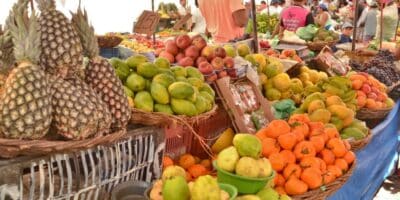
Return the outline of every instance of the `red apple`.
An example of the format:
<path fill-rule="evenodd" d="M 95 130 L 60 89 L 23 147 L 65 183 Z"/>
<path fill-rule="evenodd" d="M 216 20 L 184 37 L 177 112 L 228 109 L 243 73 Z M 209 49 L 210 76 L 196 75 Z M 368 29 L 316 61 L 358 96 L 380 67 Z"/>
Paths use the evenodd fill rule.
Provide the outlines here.
<path fill-rule="evenodd" d="M 208 62 L 206 58 L 204 57 L 198 57 L 196 60 L 196 64 L 197 68 L 200 64 L 200 63 L 204 62 Z"/>
<path fill-rule="evenodd" d="M 193 37 L 192 41 L 192 45 L 196 46 L 199 50 L 202 50 L 207 44 L 205 40 L 202 36 L 198 35 L 194 37 Z"/>
<path fill-rule="evenodd" d="M 185 57 L 184 53 L 179 53 L 175 56 L 175 59 L 178 63 L 181 59 L 185 58 Z"/>
<path fill-rule="evenodd" d="M 211 64 L 207 62 L 203 62 L 199 64 L 198 68 L 200 72 L 204 75 L 207 75 L 212 73 L 213 72 L 213 68 Z"/>
<path fill-rule="evenodd" d="M 188 35 L 184 34 L 185 35 L 180 35 L 176 37 L 175 41 L 177 46 L 181 49 L 186 49 L 189 45 L 190 47 L 191 42 L 192 42 L 190 37 Z"/>
<path fill-rule="evenodd" d="M 371 91 L 377 94 L 381 93 L 380 92 L 380 90 L 379 89 L 375 87 L 371 87 Z"/>
<path fill-rule="evenodd" d="M 207 46 L 203 48 L 201 52 L 201 56 L 205 57 L 210 62 L 215 58 L 214 49 L 211 47 Z"/>
<path fill-rule="evenodd" d="M 211 83 L 218 79 L 218 77 L 216 73 L 215 73 L 211 75 L 206 77 L 206 81 L 209 83 Z"/>
<path fill-rule="evenodd" d="M 164 52 L 164 49 L 163 48 L 159 48 L 155 50 L 155 56 L 158 57 L 163 50 Z"/>
<path fill-rule="evenodd" d="M 216 57 L 226 58 L 224 57 L 226 57 L 226 53 L 225 49 L 221 47 L 217 47 L 214 52 Z"/>
<path fill-rule="evenodd" d="M 167 58 L 165 59 L 169 60 L 170 63 L 174 63 L 175 61 L 175 60 L 174 56 L 170 53 L 166 51 L 162 51 L 159 55 L 159 57 L 163 58 Z"/>
<path fill-rule="evenodd" d="M 179 50 L 176 44 L 173 40 L 170 40 L 166 42 L 166 46 L 165 47 L 166 51 L 173 55 L 174 56 L 178 54 L 178 50 Z"/>
<path fill-rule="evenodd" d="M 211 63 L 215 70 L 222 70 L 224 67 L 224 62 L 222 58 L 218 57 L 217 57 L 213 59 Z"/>
<path fill-rule="evenodd" d="M 378 97 L 376 93 L 372 92 L 371 92 L 367 94 L 368 98 L 375 100 L 377 100 L 377 96 Z"/>
<path fill-rule="evenodd" d="M 227 71 L 223 70 L 219 72 L 218 73 L 218 78 L 222 78 L 228 76 L 228 75 Z"/>
<path fill-rule="evenodd" d="M 224 61 L 224 63 L 225 67 L 229 68 L 233 68 L 234 66 L 234 62 L 233 58 L 229 57 L 225 57 L 223 61 Z"/>
<path fill-rule="evenodd" d="M 190 57 L 194 60 L 196 60 L 199 56 L 199 50 L 196 46 L 192 45 L 190 46 L 189 47 L 185 49 L 185 55 L 186 57 Z"/>
<path fill-rule="evenodd" d="M 179 65 L 184 67 L 193 66 L 194 62 L 194 61 L 193 59 L 189 57 L 184 57 L 186 58 L 182 58 L 178 63 Z"/>

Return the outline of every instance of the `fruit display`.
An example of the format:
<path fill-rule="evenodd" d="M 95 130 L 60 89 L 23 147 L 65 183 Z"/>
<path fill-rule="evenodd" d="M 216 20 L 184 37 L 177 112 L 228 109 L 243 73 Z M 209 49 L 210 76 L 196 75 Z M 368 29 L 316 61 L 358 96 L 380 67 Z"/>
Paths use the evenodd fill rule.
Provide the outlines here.
<path fill-rule="evenodd" d="M 60 12 L 55 9 L 55 2 L 51 0 L 37 1 L 42 12 L 38 20 L 34 14 L 29 17 L 23 15 L 27 13 L 27 2 L 19 2 L 14 5 L 7 22 L 7 31 L 5 35 L 10 34 L 13 40 L 15 61 L 20 65 L 11 69 L 13 65 L 12 59 L 2 59 L 2 63 L 10 65 L 5 67 L 9 73 L 3 88 L 3 93 L 0 98 L 3 103 L 0 105 L 1 115 L 0 129 L 3 137 L 14 139 L 41 139 L 51 132 L 70 140 L 79 140 L 108 133 L 112 130 L 119 130 L 125 128 L 130 117 L 130 109 L 120 81 L 116 76 L 113 68 L 105 59 L 98 56 L 97 40 L 93 28 L 89 26 L 86 14 L 79 10 L 74 13 L 72 23 Z M 90 58 L 86 69 L 81 69 L 83 53 Z M 58 31 L 62 23 L 63 29 Z M 51 27 L 54 31 L 47 32 Z M 67 41 L 62 41 L 66 38 L 71 38 Z M 51 50 L 55 48 L 60 51 Z"/>
<path fill-rule="evenodd" d="M 295 114 L 290 117 L 288 121 L 280 120 L 274 120 L 267 126 L 259 131 L 256 135 L 262 142 L 262 155 L 269 160 L 273 168 L 278 174 L 275 176 L 274 183 L 275 190 L 288 195 L 301 195 L 311 190 L 318 189 L 334 181 L 345 174 L 351 168 L 355 158 L 355 154 L 350 151 L 350 146 L 347 141 L 340 139 L 339 133 L 334 126 L 325 125 L 320 122 L 314 122 L 305 114 Z"/>
<path fill-rule="evenodd" d="M 186 176 L 186 180 L 189 182 L 197 179 L 198 177 L 206 175 L 210 175 L 212 168 L 210 159 L 205 159 L 201 160 L 201 159 L 190 154 L 183 154 L 178 158 L 176 162 L 171 158 L 167 156 L 164 156 L 163 161 L 163 169 L 165 170 L 167 167 L 176 165 L 177 166 L 181 167 L 185 170 Z"/>
<path fill-rule="evenodd" d="M 278 191 L 271 187 L 267 187 L 263 189 L 256 194 L 250 195 L 245 195 L 239 196 L 234 200 L 291 200 L 290 196 L 287 195 L 281 192 L 282 193 L 278 193 L 281 191 Z"/>
<path fill-rule="evenodd" d="M 286 59 L 295 61 L 300 63 L 304 62 L 303 61 L 297 54 L 295 50 L 290 49 L 284 50 L 280 53 L 280 52 L 273 49 L 270 49 L 263 53 L 265 54 L 265 55 L 282 59 Z"/>
<path fill-rule="evenodd" d="M 279 17 L 276 15 L 261 14 L 257 14 L 256 18 L 257 28 L 257 32 L 260 33 L 268 33 L 272 34 L 275 29 L 276 26 L 279 22 Z M 253 25 L 252 20 L 249 20 L 249 21 L 246 28 L 246 33 L 251 34 L 253 31 Z"/>
<path fill-rule="evenodd" d="M 214 91 L 208 84 L 204 82 L 205 78 L 197 68 L 177 66 L 171 67 L 168 60 L 160 57 L 156 59 L 154 63 L 150 63 L 146 57 L 140 54 L 131 57 L 124 61 L 114 58 L 110 60 L 115 69 L 117 75 L 125 85 L 124 90 L 134 108 L 149 112 L 159 112 L 172 115 L 178 115 L 195 116 L 209 111 L 213 108 L 215 95 Z"/>
<path fill-rule="evenodd" d="M 376 110 L 379 109 L 386 109 L 394 107 L 394 102 L 386 93 L 387 87 L 372 76 L 364 72 L 355 72 L 353 73 L 349 73 L 349 78 L 352 82 L 352 89 L 356 90 L 357 96 L 357 103 L 358 109 L 365 108 Z"/>
<path fill-rule="evenodd" d="M 335 41 L 339 39 L 339 34 L 338 34 L 333 31 L 327 30 L 324 28 L 320 28 L 314 27 L 316 26 L 312 24 L 308 25 L 308 26 L 300 28 L 296 31 L 296 34 L 302 39 L 307 41 L 320 42 L 330 42 Z"/>
<path fill-rule="evenodd" d="M 231 197 L 229 193 L 222 189 L 221 185 L 217 182 L 216 178 L 209 175 L 204 175 L 200 176 L 195 180 L 191 182 L 186 180 L 186 174 L 184 169 L 178 166 L 169 166 L 164 169 L 161 179 L 155 181 L 148 195 L 149 199 L 154 200 L 201 200 L 205 198 L 209 199 L 228 200 L 231 198 L 235 198 L 235 196 Z"/>
<path fill-rule="evenodd" d="M 164 38 L 173 37 L 183 34 L 187 33 L 186 32 L 185 30 L 175 30 L 171 28 L 168 28 L 164 29 L 156 33 L 157 37 Z"/>
<path fill-rule="evenodd" d="M 141 35 L 137 34 L 131 34 L 131 35 L 124 36 L 120 36 L 124 38 L 120 45 L 130 49 L 135 52 L 140 53 L 142 53 L 153 52 L 155 49 L 164 47 L 164 43 L 160 40 L 156 39 L 155 43 L 153 43 L 153 39 L 146 36 Z"/>
<path fill-rule="evenodd" d="M 159 6 L 157 11 L 160 16 L 160 18 L 167 19 L 171 19 L 169 18 L 175 19 L 179 17 L 178 9 L 176 5 L 173 3 L 166 3 L 160 2 Z"/>

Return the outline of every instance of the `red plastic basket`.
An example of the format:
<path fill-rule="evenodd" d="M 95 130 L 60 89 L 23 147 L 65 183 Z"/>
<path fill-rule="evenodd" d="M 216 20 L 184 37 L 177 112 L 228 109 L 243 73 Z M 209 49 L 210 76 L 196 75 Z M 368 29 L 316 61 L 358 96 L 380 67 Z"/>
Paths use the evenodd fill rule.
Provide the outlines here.
<path fill-rule="evenodd" d="M 186 153 L 189 152 L 191 146 L 193 134 L 191 134 L 186 126 L 182 125 L 171 125 L 173 126 L 165 127 L 166 145 L 166 155 L 170 156 L 172 159 L 177 158 L 181 155 Z"/>

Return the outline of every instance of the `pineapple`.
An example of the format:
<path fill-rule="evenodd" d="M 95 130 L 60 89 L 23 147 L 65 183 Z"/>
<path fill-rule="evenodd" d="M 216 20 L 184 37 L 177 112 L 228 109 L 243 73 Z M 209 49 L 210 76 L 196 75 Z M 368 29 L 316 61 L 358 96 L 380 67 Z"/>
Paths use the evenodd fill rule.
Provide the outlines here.
<path fill-rule="evenodd" d="M 8 74 L 14 63 L 13 44 L 11 35 L 9 31 L 8 31 L 2 35 L 0 35 L 0 94 L 1 94 Z"/>
<path fill-rule="evenodd" d="M 111 127 L 114 129 L 118 129 L 125 128 L 128 123 L 131 116 L 131 113 L 127 98 L 124 92 L 122 84 L 118 77 L 116 75 L 114 69 L 107 59 L 99 56 L 99 50 L 93 27 L 89 25 L 86 11 L 82 12 L 78 7 L 77 13 L 72 13 L 72 23 L 82 42 L 85 56 L 88 56 L 90 60 L 85 70 L 85 80 L 101 97 L 103 101 L 107 104 L 112 115 L 112 122 Z"/>
<path fill-rule="evenodd" d="M 100 120 L 100 116 L 96 108 L 95 104 L 91 103 L 90 99 L 84 95 L 80 88 L 74 86 L 68 81 L 58 77 L 52 76 L 50 78 L 51 87 L 53 95 L 52 104 L 54 112 L 53 115 L 54 119 L 52 125 L 57 134 L 61 135 L 68 139 L 77 140 L 84 139 L 94 135 L 97 133 L 98 125 Z"/>
<path fill-rule="evenodd" d="M 44 137 L 48 132 L 52 118 L 51 93 L 48 79 L 45 73 L 41 67 L 37 65 L 39 61 L 40 49 L 40 32 L 37 31 L 39 28 L 35 14 L 32 14 L 30 18 L 27 17 L 27 1 L 19 0 L 13 7 L 7 22 L 7 26 L 10 32 L 14 46 L 13 52 L 18 66 L 10 72 L 4 86 L 4 90 L 0 97 L 0 132 L 5 138 L 20 139 L 38 139 Z"/>
<path fill-rule="evenodd" d="M 63 78 L 74 75 L 81 68 L 83 60 L 82 47 L 79 37 L 68 19 L 60 12 L 56 10 L 55 4 L 55 0 L 36 0 L 39 6 L 41 13 L 39 18 L 41 35 L 41 43 L 42 53 L 40 57 L 40 64 L 46 68 L 46 72 Z"/>
<path fill-rule="evenodd" d="M 108 133 L 110 128 L 111 122 L 111 114 L 108 108 L 104 102 L 101 99 L 94 91 L 93 89 L 82 80 L 78 77 L 75 77 L 68 79 L 68 83 L 69 82 L 76 87 L 81 90 L 82 93 L 87 97 L 88 97 L 91 103 L 94 104 L 98 112 L 99 118 L 99 120 L 97 128 L 97 133 L 102 135 Z"/>

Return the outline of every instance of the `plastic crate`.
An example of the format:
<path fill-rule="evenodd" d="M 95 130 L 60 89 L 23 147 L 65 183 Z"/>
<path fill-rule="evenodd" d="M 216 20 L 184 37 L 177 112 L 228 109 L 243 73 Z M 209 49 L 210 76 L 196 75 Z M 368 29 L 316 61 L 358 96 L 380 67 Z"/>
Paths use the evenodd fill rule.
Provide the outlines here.
<path fill-rule="evenodd" d="M 197 133 L 202 137 L 203 137 L 208 146 L 211 146 L 222 133 L 222 132 L 228 128 L 232 127 L 232 123 L 230 118 L 227 112 L 222 105 L 219 105 L 216 114 L 209 118 L 209 119 L 199 122 L 194 128 Z M 190 153 L 201 158 L 207 158 L 208 156 L 204 151 L 202 146 L 200 145 L 199 140 L 196 136 L 192 138 Z"/>
<path fill-rule="evenodd" d="M 170 126 L 165 128 L 166 146 L 166 153 L 164 153 L 174 159 L 179 157 L 181 155 L 190 151 L 193 135 L 193 134 L 189 132 L 188 128 L 187 128 L 183 125 L 172 125 Z"/>
<path fill-rule="evenodd" d="M 117 47 L 113 47 L 115 48 L 100 48 L 100 56 L 101 56 L 105 58 L 112 58 L 114 57 L 119 58 L 121 57 L 119 48 Z"/>
<path fill-rule="evenodd" d="M 0 160 L 0 199 L 92 199 L 108 199 L 113 188 L 120 183 L 132 180 L 139 180 L 149 182 L 160 177 L 161 173 L 162 158 L 165 148 L 164 134 L 162 129 L 150 127 L 129 130 L 126 136 L 118 142 L 111 145 L 97 147 L 73 153 L 65 154 L 55 154 L 47 156 L 34 158 L 30 157 L 24 157 L 8 160 Z"/>

